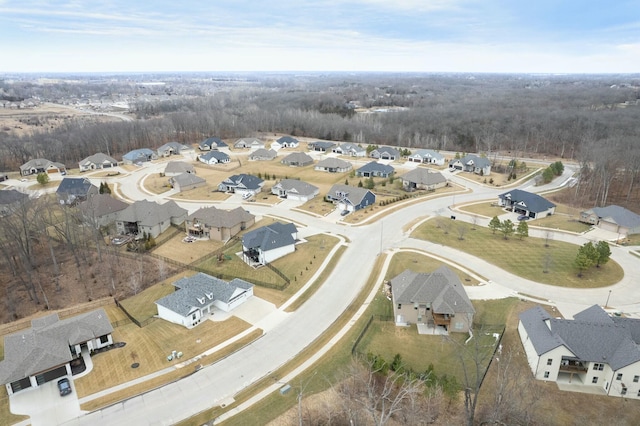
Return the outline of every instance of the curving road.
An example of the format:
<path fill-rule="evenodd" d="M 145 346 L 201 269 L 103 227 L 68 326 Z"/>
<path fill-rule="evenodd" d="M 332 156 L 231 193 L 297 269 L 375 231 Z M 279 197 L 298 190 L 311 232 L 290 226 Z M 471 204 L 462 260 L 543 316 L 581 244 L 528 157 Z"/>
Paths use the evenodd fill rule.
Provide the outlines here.
<path fill-rule="evenodd" d="M 633 285 L 640 277 L 637 260 L 622 248 L 612 247 L 612 256 L 625 270 L 625 276 L 620 283 L 605 289 L 583 290 L 555 287 L 524 280 L 470 255 L 447 247 L 411 238 L 402 227 L 420 217 L 435 216 L 449 216 L 451 203 L 459 204 L 494 198 L 505 190 L 475 184 L 452 174 L 449 179 L 474 191 L 429 200 L 409 205 L 392 213 L 377 221 L 361 226 L 347 226 L 335 223 L 328 218 L 319 218 L 291 210 L 284 210 L 274 207 L 251 205 L 250 209 L 253 214 L 266 215 L 277 211 L 277 215 L 307 225 L 301 231 L 302 236 L 323 232 L 345 235 L 350 240 L 341 260 L 326 281 L 308 301 L 293 313 L 264 319 L 270 323 L 264 336 L 236 353 L 180 381 L 99 411 L 88 414 L 67 423 L 71 425 L 115 424 L 170 425 L 213 406 L 231 403 L 234 395 L 283 365 L 310 344 L 339 317 L 364 286 L 377 255 L 382 251 L 398 248 L 410 248 L 434 254 L 467 266 L 471 270 L 487 278 L 486 285 L 475 287 L 469 292 L 472 299 L 502 298 L 520 292 L 553 301 L 569 310 L 602 303 L 612 289 L 610 304 L 626 312 L 640 312 L 640 286 Z M 159 200 L 164 197 L 146 193 L 138 184 L 145 174 L 157 173 L 162 165 L 152 165 L 118 179 L 118 193 L 130 200 L 146 199 Z M 550 185 L 527 189 L 539 192 L 552 189 L 568 181 L 573 171 L 568 166 L 563 176 Z M 581 244 L 587 240 L 582 236 L 561 234 L 556 231 L 554 238 Z M 191 212 L 207 203 L 202 202 L 179 202 Z M 226 203 L 230 208 L 241 203 L 233 197 Z M 460 220 L 470 220 L 465 214 L 457 214 Z M 532 236 L 537 231 L 529 230 Z"/>

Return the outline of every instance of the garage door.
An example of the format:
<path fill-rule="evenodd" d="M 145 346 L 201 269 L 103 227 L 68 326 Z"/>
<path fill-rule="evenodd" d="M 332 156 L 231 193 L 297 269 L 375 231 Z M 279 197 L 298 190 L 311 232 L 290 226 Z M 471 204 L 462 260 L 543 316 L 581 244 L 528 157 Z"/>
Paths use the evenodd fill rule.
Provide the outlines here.
<path fill-rule="evenodd" d="M 52 381 L 63 376 L 67 375 L 66 366 L 62 366 L 55 369 L 46 372 L 36 376 L 36 380 L 39 386 L 44 383 Z"/>
<path fill-rule="evenodd" d="M 32 386 L 29 378 L 27 377 L 15 382 L 11 383 L 12 392 L 15 393 L 23 389 L 26 389 Z"/>
<path fill-rule="evenodd" d="M 599 225 L 601 229 L 602 229 L 613 232 L 618 232 L 618 225 L 615 223 L 609 222 L 602 220 L 601 220 Z"/>

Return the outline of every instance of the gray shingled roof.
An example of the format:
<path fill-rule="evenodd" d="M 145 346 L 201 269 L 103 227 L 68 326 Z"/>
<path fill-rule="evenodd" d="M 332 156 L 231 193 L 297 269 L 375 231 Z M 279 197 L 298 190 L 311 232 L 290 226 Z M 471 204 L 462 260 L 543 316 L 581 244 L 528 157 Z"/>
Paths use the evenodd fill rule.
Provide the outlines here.
<path fill-rule="evenodd" d="M 32 159 L 27 162 L 20 167 L 20 171 L 27 170 L 32 168 L 41 169 L 45 169 L 52 165 L 53 165 L 60 169 L 65 169 L 64 165 L 61 163 L 51 161 L 46 159 L 40 158 L 35 158 L 37 159 Z"/>
<path fill-rule="evenodd" d="M 211 147 L 215 146 L 216 147 L 227 147 L 228 145 L 219 138 L 215 137 L 210 137 L 200 142 L 199 146 L 206 146 Z"/>
<path fill-rule="evenodd" d="M 214 227 L 231 228 L 241 223 L 247 222 L 256 217 L 241 207 L 238 207 L 230 211 L 214 208 L 216 207 L 205 207 L 197 210 L 188 216 L 187 220 L 191 221 L 196 220 L 203 223 L 208 227 Z"/>
<path fill-rule="evenodd" d="M 294 224 L 290 223 L 286 224 L 278 222 L 274 223 L 243 234 L 242 245 L 248 249 L 259 249 L 263 251 L 267 251 L 295 244 L 295 240 L 293 234 L 297 232 L 297 229 Z"/>
<path fill-rule="evenodd" d="M 130 205 L 107 194 L 96 194 L 79 204 L 79 209 L 87 216 L 98 218 L 102 216 L 124 210 Z"/>
<path fill-rule="evenodd" d="M 217 151 L 211 151 L 199 156 L 201 158 L 208 161 L 212 158 L 216 158 L 217 162 L 222 162 L 226 161 L 230 159 L 230 156 L 223 152 Z"/>
<path fill-rule="evenodd" d="M 322 160 L 317 163 L 315 167 L 318 168 L 335 168 L 346 169 L 351 168 L 351 163 L 347 161 L 336 158 L 330 157 Z"/>
<path fill-rule="evenodd" d="M 190 277 L 183 278 L 173 283 L 176 288 L 175 292 L 164 297 L 156 301 L 155 303 L 181 315 L 186 316 L 195 309 L 200 309 L 212 304 L 216 299 L 226 303 L 237 293 L 238 289 L 243 290 L 249 290 L 254 285 L 243 280 L 236 278 L 229 282 L 220 279 L 203 273 L 199 273 Z"/>
<path fill-rule="evenodd" d="M 429 157 L 439 159 L 444 159 L 444 156 L 438 152 L 428 149 L 420 149 L 411 155 L 411 157 L 417 156 L 423 158 L 427 158 Z"/>
<path fill-rule="evenodd" d="M 146 161 L 154 156 L 156 154 L 151 149 L 145 148 L 133 150 L 123 155 L 123 160 L 128 160 L 133 162 L 138 161 Z"/>
<path fill-rule="evenodd" d="M 633 212 L 620 206 L 615 205 L 611 205 L 606 207 L 595 207 L 591 210 L 601 219 L 612 221 L 620 226 L 623 226 L 629 228 L 635 228 L 640 227 L 640 216 Z"/>
<path fill-rule="evenodd" d="M 299 143 L 299 141 L 297 139 L 290 136 L 282 136 L 276 141 L 279 143 Z"/>
<path fill-rule="evenodd" d="M 315 149 L 316 148 L 323 148 L 326 150 L 330 149 L 336 145 L 337 144 L 333 142 L 321 141 L 316 141 L 308 144 L 310 148 L 311 147 Z"/>
<path fill-rule="evenodd" d="M 499 199 L 508 199 L 514 204 L 524 207 L 529 211 L 537 213 L 545 211 L 555 206 L 555 204 L 536 194 L 518 189 L 514 189 L 510 191 L 499 195 Z"/>
<path fill-rule="evenodd" d="M 467 295 L 463 285 L 455 273 L 445 266 L 441 266 L 432 273 L 417 273 L 408 269 L 392 279 L 391 284 L 395 302 L 400 304 L 431 303 L 432 311 L 439 314 L 474 313 L 475 309 Z"/>
<path fill-rule="evenodd" d="M 0 364 L 0 382 L 4 384 L 12 382 L 66 363 L 73 359 L 69 346 L 78 344 L 111 333 L 113 329 L 103 308 L 60 321 L 56 313 L 32 321 L 32 328 L 5 336 L 4 359 Z"/>
<path fill-rule="evenodd" d="M 318 187 L 302 181 L 295 179 L 283 179 L 274 186 L 274 187 L 283 189 L 287 192 L 294 192 L 299 195 L 304 196 L 315 195 L 318 191 Z"/>
<path fill-rule="evenodd" d="M 338 146 L 343 153 L 348 152 L 365 152 L 366 150 L 365 148 L 352 143 L 344 143 Z"/>
<path fill-rule="evenodd" d="M 95 164 L 102 164 L 106 163 L 117 164 L 117 160 L 103 153 L 97 153 L 87 157 L 78 163 L 80 165 Z"/>
<path fill-rule="evenodd" d="M 387 146 L 383 146 L 373 150 L 375 151 L 381 155 L 384 153 L 388 154 L 391 156 L 400 157 L 400 152 L 398 149 Z"/>
<path fill-rule="evenodd" d="M 77 178 L 65 177 L 60 183 L 58 187 L 56 192 L 58 195 L 75 196 L 86 196 L 93 192 L 94 193 L 98 193 L 98 188 L 93 185 L 88 179 L 84 178 Z"/>
<path fill-rule="evenodd" d="M 367 194 L 371 192 L 371 191 L 365 188 L 356 187 L 348 185 L 340 184 L 334 184 L 331 188 L 328 194 L 333 199 L 339 199 L 339 197 L 336 197 L 336 193 L 340 192 L 341 193 L 346 194 L 346 199 L 352 204 L 356 206 L 360 204 Z"/>
<path fill-rule="evenodd" d="M 177 183 L 180 187 L 195 184 L 205 183 L 206 181 L 205 179 L 198 176 L 194 174 L 185 172 L 171 178 L 175 185 Z"/>
<path fill-rule="evenodd" d="M 458 161 L 465 165 L 469 165 L 472 161 L 475 168 L 484 168 L 491 165 L 489 159 L 472 154 L 468 154 L 462 158 L 458 160 L 459 159 L 454 159 L 449 162 L 450 165 Z"/>
<path fill-rule="evenodd" d="M 143 226 L 153 226 L 176 217 L 186 214 L 187 210 L 179 207 L 175 201 L 170 201 L 164 204 L 160 204 L 146 200 L 139 200 L 130 205 L 125 209 L 117 213 L 116 219 L 125 222 L 136 222 Z"/>
<path fill-rule="evenodd" d="M 313 163 L 313 158 L 307 154 L 303 152 L 293 152 L 282 159 L 280 163 L 287 164 L 293 164 L 291 163 L 300 164 L 309 164 Z"/>
<path fill-rule="evenodd" d="M 432 185 L 441 183 L 446 182 L 446 178 L 439 172 L 434 172 L 422 167 L 418 167 L 414 169 L 401 176 L 401 179 L 406 181 L 424 185 Z"/>
<path fill-rule="evenodd" d="M 256 190 L 260 188 L 264 181 L 262 179 L 252 175 L 246 174 L 241 174 L 237 175 L 233 175 L 224 180 L 223 183 L 224 185 L 234 187 L 243 187 L 249 190 Z"/>
<path fill-rule="evenodd" d="M 396 170 L 392 166 L 383 164 L 376 161 L 372 161 L 357 169 L 357 172 L 361 173 L 368 172 L 370 173 L 375 172 L 383 174 L 391 174 Z"/>
<path fill-rule="evenodd" d="M 195 169 L 193 165 L 189 163 L 182 161 L 169 161 L 165 168 L 164 173 L 181 173 L 185 172 L 190 173 L 194 173 Z"/>
<path fill-rule="evenodd" d="M 163 145 L 157 149 L 158 152 L 165 151 L 171 148 L 176 152 L 179 153 L 184 151 L 191 150 L 192 149 L 188 146 L 178 142 L 173 141 L 175 142 L 169 142 Z"/>
<path fill-rule="evenodd" d="M 0 190 L 0 205 L 7 205 L 11 204 L 27 199 L 28 195 L 18 191 L 14 189 L 8 190 Z"/>
<path fill-rule="evenodd" d="M 563 345 L 581 361 L 608 363 L 614 371 L 636 362 L 640 361 L 640 332 L 636 330 L 640 327 L 640 319 L 626 319 L 619 321 L 608 316 L 600 306 L 595 305 L 575 315 L 573 320 L 552 318 L 539 306 L 535 307 L 520 314 L 520 318 L 536 350 L 537 354 L 541 355 L 559 346 Z M 549 326 L 544 323 L 548 318 Z"/>
<path fill-rule="evenodd" d="M 273 159 L 277 156 L 277 152 L 275 150 L 271 149 L 268 150 L 264 148 L 259 148 L 249 155 L 250 160 L 251 159 L 260 159 L 264 158 L 269 159 Z"/>

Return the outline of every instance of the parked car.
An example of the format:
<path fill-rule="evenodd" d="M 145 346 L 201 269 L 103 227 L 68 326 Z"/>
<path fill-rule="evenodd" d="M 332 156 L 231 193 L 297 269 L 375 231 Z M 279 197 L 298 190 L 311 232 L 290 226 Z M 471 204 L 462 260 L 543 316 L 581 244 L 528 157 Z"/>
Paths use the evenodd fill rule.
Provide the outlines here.
<path fill-rule="evenodd" d="M 60 396 L 64 396 L 68 395 L 72 393 L 72 389 L 68 378 L 64 378 L 60 379 L 57 383 L 58 388 L 59 390 Z"/>
<path fill-rule="evenodd" d="M 530 219 L 530 217 L 526 215 L 522 215 L 518 216 L 517 220 L 520 221 L 525 221 Z"/>
<path fill-rule="evenodd" d="M 242 194 L 242 199 L 246 200 L 247 199 L 251 198 L 253 195 L 253 193 L 249 192 Z"/>
<path fill-rule="evenodd" d="M 343 216 L 347 216 L 345 215 L 349 214 L 349 211 L 348 210 L 344 210 L 342 211 L 341 211 L 340 215 Z"/>

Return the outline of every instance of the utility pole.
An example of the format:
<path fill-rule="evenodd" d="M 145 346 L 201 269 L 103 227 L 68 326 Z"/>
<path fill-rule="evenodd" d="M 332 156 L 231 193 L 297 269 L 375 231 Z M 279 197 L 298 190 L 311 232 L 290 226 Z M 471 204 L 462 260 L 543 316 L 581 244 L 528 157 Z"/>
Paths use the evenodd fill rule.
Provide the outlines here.
<path fill-rule="evenodd" d="M 612 290 L 609 290 L 606 303 L 605 304 L 605 309 L 608 306 L 609 300 Z"/>

